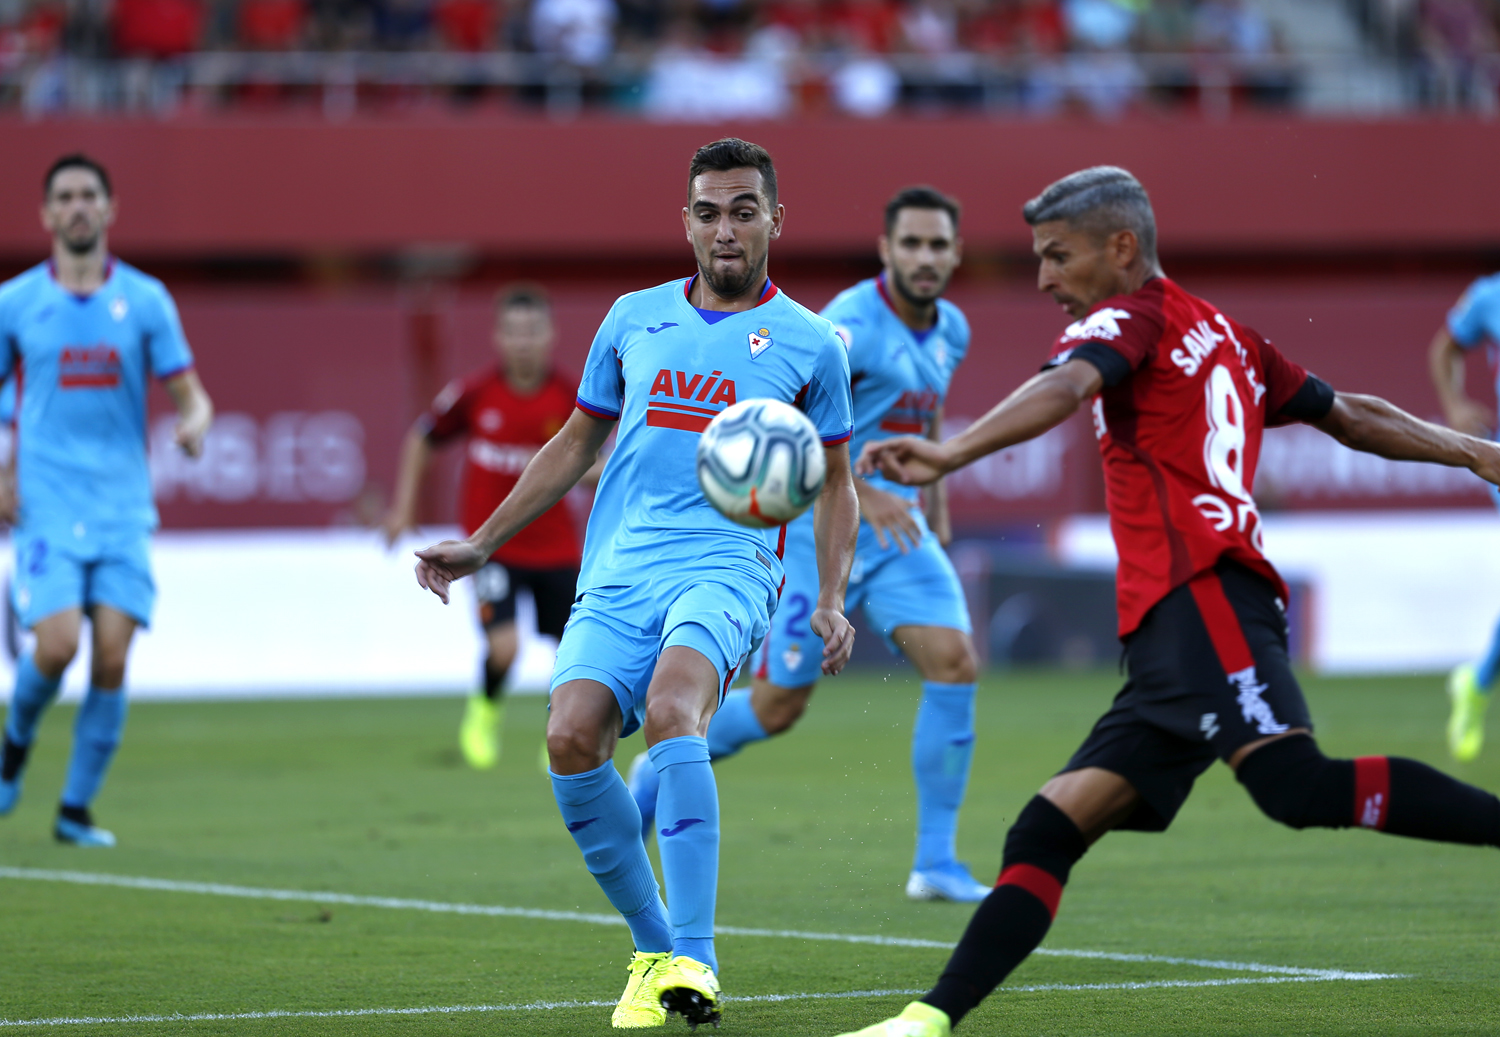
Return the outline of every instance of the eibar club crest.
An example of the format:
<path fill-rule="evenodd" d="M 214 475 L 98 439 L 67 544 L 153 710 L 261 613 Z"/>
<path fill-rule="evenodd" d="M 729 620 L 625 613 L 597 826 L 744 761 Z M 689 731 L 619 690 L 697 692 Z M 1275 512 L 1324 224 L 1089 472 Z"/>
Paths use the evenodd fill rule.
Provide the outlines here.
<path fill-rule="evenodd" d="M 753 360 L 774 344 L 768 328 L 761 328 L 748 335 L 749 349 Z"/>

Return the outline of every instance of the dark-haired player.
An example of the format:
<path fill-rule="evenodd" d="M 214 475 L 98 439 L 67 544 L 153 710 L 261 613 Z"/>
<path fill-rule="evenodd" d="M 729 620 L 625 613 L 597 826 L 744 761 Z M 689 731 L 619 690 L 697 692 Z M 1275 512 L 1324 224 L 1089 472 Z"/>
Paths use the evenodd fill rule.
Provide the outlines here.
<path fill-rule="evenodd" d="M 86 846 L 113 846 L 115 836 L 94 824 L 89 810 L 119 743 L 127 712 L 123 684 L 128 651 L 136 627 L 149 625 L 156 595 L 149 557 L 149 536 L 158 524 L 147 460 L 147 390 L 152 376 L 162 382 L 178 408 L 175 442 L 190 456 L 198 456 L 212 420 L 212 405 L 197 376 L 173 300 L 160 282 L 110 256 L 106 237 L 116 209 L 105 168 L 83 155 L 69 155 L 54 163 L 45 176 L 41 221 L 53 237 L 52 258 L 0 286 L 0 379 L 16 374 L 18 446 L 0 481 L 0 518 L 13 523 L 16 552 L 13 598 L 21 623 L 36 633 L 35 650 L 19 659 L 0 763 L 0 814 L 10 813 L 19 797 L 25 764 L 41 715 L 56 696 L 63 673 L 77 651 L 84 613 L 93 629 L 90 686 L 77 716 L 72 754 L 53 832 L 59 841 Z"/>
<path fill-rule="evenodd" d="M 834 674 L 848 661 L 853 633 L 841 610 L 858 518 L 847 445 L 852 430 L 846 353 L 831 324 L 782 295 L 767 275 L 768 253 L 784 222 L 771 157 L 758 146 L 731 137 L 699 148 L 690 165 L 684 227 L 699 266 L 696 275 L 621 297 L 610 310 L 591 347 L 572 417 L 526 468 L 514 490 L 472 537 L 419 552 L 418 581 L 446 599 L 450 581 L 477 571 L 496 549 L 562 498 L 592 464 L 609 431 L 618 424 L 617 445 L 602 475 L 588 527 L 578 597 L 558 649 L 547 734 L 554 794 L 589 869 L 631 929 L 636 951 L 612 1024 L 623 1029 L 661 1026 L 670 1010 L 695 1024 L 719 1018 L 719 993 L 713 940 L 720 810 L 704 732 L 737 670 L 766 634 L 783 577 L 779 531 L 753 531 L 729 522 L 705 502 L 694 475 L 697 438 L 714 414 L 741 399 L 772 398 L 801 406 L 819 430 L 826 447 L 828 473 L 815 518 L 820 587 L 811 627 L 824 641 L 823 670 Z M 663 907 L 642 837 L 640 810 L 611 762 L 619 739 L 642 727 L 660 782 L 657 831 L 670 916 Z"/>
<path fill-rule="evenodd" d="M 515 285 L 501 291 L 496 300 L 493 342 L 499 361 L 447 385 L 411 429 L 404 444 L 392 507 L 383 527 L 390 544 L 415 522 L 419 488 L 435 447 L 465 436 L 466 446 L 460 494 L 460 520 L 465 533 L 473 533 L 504 499 L 536 452 L 563 427 L 574 408 L 575 386 L 552 368 L 550 357 L 555 334 L 548 296 L 539 286 Z M 488 649 L 483 665 L 482 691 L 469 697 L 460 731 L 460 747 L 468 763 L 478 770 L 493 767 L 500 757 L 504 683 L 517 651 L 516 594 L 523 587 L 533 594 L 538 632 L 560 638 L 574 599 L 581 556 L 580 540 L 567 502 L 562 500 L 502 546 L 475 576 L 475 589 Z M 583 481 L 596 482 L 598 474 L 591 470 Z"/>
<path fill-rule="evenodd" d="M 956 831 L 973 753 L 976 668 L 967 606 L 959 579 L 943 547 L 950 537 L 943 485 L 935 483 L 920 500 L 918 491 L 875 476 L 854 480 L 861 510 L 860 534 L 849 583 L 847 605 L 862 605 L 867 618 L 892 650 L 906 654 L 922 676 L 922 695 L 913 731 L 912 762 L 918 805 L 917 846 L 905 893 L 913 899 L 982 900 L 990 888 L 977 882 L 956 856 Z M 941 298 L 961 258 L 958 204 L 928 186 L 900 190 L 886 205 L 884 232 L 877 241 L 884 272 L 841 292 L 821 313 L 835 325 L 848 348 L 856 433 L 852 448 L 903 433 L 939 436 L 944 399 L 954 371 L 969 347 L 969 325 L 959 308 Z M 789 729 L 805 710 L 821 670 L 817 637 L 807 624 L 818 592 L 811 515 L 788 525 L 785 563 L 788 577 L 776 619 L 757 659 L 753 688 L 730 693 L 709 727 L 710 754 L 717 760 L 737 753 L 743 746 Z M 655 776 L 644 753 L 631 764 L 630 784 L 649 826 L 655 799 Z"/>
<path fill-rule="evenodd" d="M 1056 341 L 1047 368 L 946 444 L 906 437 L 869 446 L 859 463 L 904 484 L 919 484 L 1052 428 L 1090 400 L 1105 469 L 1107 502 L 1118 553 L 1118 610 L 1129 673 L 1127 683 L 1069 763 L 1030 801 L 1008 833 L 999 883 L 980 907 L 935 988 L 899 1016 L 861 1031 L 867 1037 L 943 1037 L 1039 944 L 1051 924 L 1072 866 L 1111 828 L 1164 831 L 1185 800 L 1197 775 L 1222 758 L 1266 815 L 1292 827 L 1359 827 L 1441 841 L 1500 846 L 1500 799 L 1413 760 L 1382 756 L 1332 760 L 1321 753 L 1287 655 L 1284 582 L 1262 553 L 1260 519 L 1251 491 L 1265 426 L 1308 422 L 1346 445 L 1392 459 L 1426 461 L 1468 468 L 1492 483 L 1500 481 L 1500 446 L 1420 421 L 1375 397 L 1339 393 L 1285 358 L 1260 335 L 1165 278 L 1156 259 L 1155 220 L 1144 188 L 1125 170 L 1096 166 L 1057 181 L 1023 208 L 1040 262 L 1039 285 L 1076 319 Z"/>

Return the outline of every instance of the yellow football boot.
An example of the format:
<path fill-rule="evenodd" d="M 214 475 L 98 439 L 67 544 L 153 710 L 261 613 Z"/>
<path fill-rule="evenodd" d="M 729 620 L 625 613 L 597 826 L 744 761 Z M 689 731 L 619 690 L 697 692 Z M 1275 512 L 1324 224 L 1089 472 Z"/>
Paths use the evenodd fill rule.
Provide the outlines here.
<path fill-rule="evenodd" d="M 612 1015 L 612 1027 L 617 1028 L 650 1028 L 666 1025 L 666 1012 L 661 1005 L 658 981 L 671 955 L 665 952 L 655 953 L 635 952 L 628 968 L 629 978 L 625 989 Z"/>
<path fill-rule="evenodd" d="M 1451 670 L 1448 681 L 1448 692 L 1452 707 L 1447 734 L 1451 754 L 1458 762 L 1471 762 L 1477 758 L 1482 748 L 1484 737 L 1484 718 L 1490 697 L 1478 686 L 1474 666 L 1463 664 Z"/>
<path fill-rule="evenodd" d="M 706 965 L 686 956 L 677 955 L 665 966 L 657 983 L 661 1007 L 668 1013 L 680 1014 L 693 1029 L 703 1023 L 711 1023 L 717 1028 L 721 1015 L 719 1008 L 720 987 L 714 972 Z"/>
<path fill-rule="evenodd" d="M 467 763 L 476 770 L 486 770 L 495 766 L 501 755 L 500 733 L 504 715 L 504 704 L 492 701 L 480 694 L 469 696 L 460 731 L 460 746 Z"/>
<path fill-rule="evenodd" d="M 840 1037 L 951 1037 L 951 1022 L 945 1012 L 919 1001 L 910 1003 L 899 1015 L 856 1032 Z"/>

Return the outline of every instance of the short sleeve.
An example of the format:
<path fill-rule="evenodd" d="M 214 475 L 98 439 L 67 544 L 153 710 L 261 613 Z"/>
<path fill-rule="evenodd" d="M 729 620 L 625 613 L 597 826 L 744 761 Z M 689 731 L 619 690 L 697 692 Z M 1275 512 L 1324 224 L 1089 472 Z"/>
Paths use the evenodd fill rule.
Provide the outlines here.
<path fill-rule="evenodd" d="M 434 399 L 428 410 L 417 419 L 416 429 L 434 443 L 442 443 L 467 432 L 469 428 L 469 414 L 471 410 L 472 387 L 462 379 L 454 379 Z"/>
<path fill-rule="evenodd" d="M 590 347 L 576 395 L 577 407 L 594 417 L 612 421 L 619 419 L 624 403 L 624 380 L 618 353 L 617 314 L 620 304 L 618 300 L 601 324 Z"/>
<path fill-rule="evenodd" d="M 1152 358 L 1164 328 L 1159 304 L 1141 297 L 1145 292 L 1108 301 L 1090 314 L 1068 326 L 1055 342 L 1051 357 L 1042 369 L 1048 369 L 1074 359 L 1085 360 L 1100 370 L 1105 387 L 1114 387 Z"/>
<path fill-rule="evenodd" d="M 1454 340 L 1464 349 L 1474 348 L 1495 335 L 1495 329 L 1500 326 L 1500 279 L 1486 278 L 1473 283 L 1449 312 L 1447 318 L 1447 327 Z"/>
<path fill-rule="evenodd" d="M 1273 345 L 1251 329 L 1241 328 L 1241 333 L 1255 343 L 1260 357 L 1260 376 L 1265 390 L 1264 403 L 1267 427 L 1299 422 L 1316 422 L 1328 414 L 1334 402 L 1334 391 L 1328 384 L 1299 365 L 1283 356 Z"/>
<path fill-rule="evenodd" d="M 811 379 L 798 396 L 796 403 L 813 422 L 825 446 L 832 446 L 847 442 L 853 435 L 850 363 L 842 339 L 830 329 L 815 362 Z"/>
<path fill-rule="evenodd" d="M 167 380 L 194 367 L 194 358 L 185 336 L 177 308 L 169 293 L 164 288 L 157 286 L 152 293 L 154 306 L 149 319 L 149 353 L 152 374 L 160 380 Z"/>

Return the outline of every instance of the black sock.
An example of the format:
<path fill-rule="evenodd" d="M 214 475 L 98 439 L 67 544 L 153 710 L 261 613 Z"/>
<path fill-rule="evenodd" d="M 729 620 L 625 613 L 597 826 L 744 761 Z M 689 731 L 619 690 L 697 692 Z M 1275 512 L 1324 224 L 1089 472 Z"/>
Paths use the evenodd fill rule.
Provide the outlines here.
<path fill-rule="evenodd" d="M 1037 796 L 1030 801 L 1008 833 L 1001 875 L 994 891 L 980 904 L 935 988 L 920 1000 L 946 1013 L 954 1026 L 980 1002 L 1041 943 L 1052 922 L 1072 865 L 1085 853 L 1088 845 L 1072 820 L 1047 799 Z"/>
<path fill-rule="evenodd" d="M 64 804 L 60 804 L 58 813 L 60 818 L 66 819 L 87 826 L 92 826 L 92 817 L 87 807 L 75 807 Z"/>
<path fill-rule="evenodd" d="M 10 783 L 15 780 L 23 768 L 29 753 L 30 746 L 22 746 L 14 744 L 7 736 L 3 742 L 3 751 L 0 751 L 0 779 Z"/>
<path fill-rule="evenodd" d="M 503 697 L 504 685 L 508 672 L 508 667 L 497 667 L 492 658 L 487 656 L 484 664 L 483 675 L 485 697 L 492 702 L 497 702 Z"/>
<path fill-rule="evenodd" d="M 1438 841 L 1500 846 L 1500 799 L 1486 791 L 1459 781 L 1421 762 L 1399 757 L 1367 757 L 1356 760 L 1357 776 L 1366 768 L 1376 771 L 1378 795 L 1379 765 L 1373 762 L 1384 759 L 1389 802 L 1383 825 L 1372 826 L 1393 834 Z M 1364 818 L 1356 816 L 1355 823 L 1362 823 Z M 1356 810 L 1364 807 L 1357 799 Z M 1357 798 L 1361 788 L 1357 779 Z"/>

